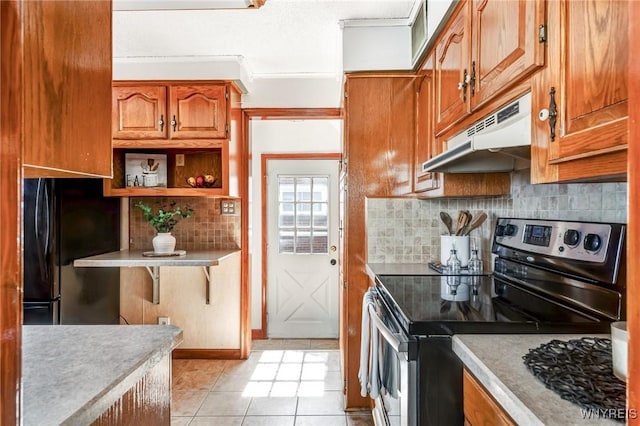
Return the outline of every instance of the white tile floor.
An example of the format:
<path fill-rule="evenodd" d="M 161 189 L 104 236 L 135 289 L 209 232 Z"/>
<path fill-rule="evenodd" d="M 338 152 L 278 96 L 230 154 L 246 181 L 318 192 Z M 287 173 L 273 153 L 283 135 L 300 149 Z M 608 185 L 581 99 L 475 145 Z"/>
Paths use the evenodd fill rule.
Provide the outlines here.
<path fill-rule="evenodd" d="M 303 340 L 258 340 L 253 342 L 252 352 L 247 360 L 173 360 L 172 405 L 172 425 L 181 426 L 209 425 L 222 426 L 233 425 L 252 426 L 365 426 L 374 425 L 369 411 L 348 414 L 344 412 L 339 353 L 336 340 Z"/>

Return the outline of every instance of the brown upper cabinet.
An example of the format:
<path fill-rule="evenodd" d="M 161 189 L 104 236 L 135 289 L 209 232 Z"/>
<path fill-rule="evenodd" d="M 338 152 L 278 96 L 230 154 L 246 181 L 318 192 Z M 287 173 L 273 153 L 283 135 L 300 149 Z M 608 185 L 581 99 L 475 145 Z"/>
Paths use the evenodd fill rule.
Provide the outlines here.
<path fill-rule="evenodd" d="M 434 111 L 435 107 L 434 93 L 436 89 L 436 82 L 434 65 L 435 53 L 431 51 L 427 56 L 423 66 L 418 75 L 418 81 L 416 87 L 416 134 L 414 154 L 414 170 L 413 195 L 422 198 L 440 197 L 502 195 L 510 193 L 510 173 L 502 173 L 447 174 L 422 171 L 422 163 L 441 153 L 443 149 L 443 138 L 436 138 L 434 129 L 435 119 Z"/>
<path fill-rule="evenodd" d="M 416 107 L 417 109 L 416 132 L 416 141 L 414 153 L 414 183 L 413 192 L 416 193 L 432 190 L 438 188 L 438 173 L 426 172 L 422 171 L 422 163 L 433 157 L 439 151 L 436 146 L 436 139 L 434 136 L 434 117 L 433 113 L 434 107 L 434 82 L 433 55 L 430 54 L 418 76 Z"/>
<path fill-rule="evenodd" d="M 113 83 L 112 130 L 114 139 L 226 139 L 229 132 L 227 102 L 229 94 L 226 83 L 187 85 L 183 84 L 173 85 Z"/>
<path fill-rule="evenodd" d="M 627 73 L 628 51 L 628 1 L 557 1 L 549 3 L 548 18 L 548 67 L 534 78 L 532 97 L 533 118 L 532 139 L 532 183 L 570 181 L 625 180 L 627 167 L 628 121 L 628 86 Z"/>
<path fill-rule="evenodd" d="M 545 1 L 461 0 L 435 44 L 435 135 L 440 135 L 500 94 L 509 89 L 536 70 L 544 65 L 544 39 L 540 35 L 540 25 L 544 30 Z"/>
<path fill-rule="evenodd" d="M 113 82 L 112 99 L 113 156 L 113 178 L 104 180 L 104 193 L 108 196 L 170 196 L 235 197 L 239 196 L 238 177 L 240 166 L 241 117 L 240 92 L 231 82 L 147 81 L 125 82 Z M 149 159 L 157 159 L 159 166 L 157 180 L 145 181 L 143 172 L 136 165 L 145 159 L 146 154 Z"/>
<path fill-rule="evenodd" d="M 22 37 L 23 43 L 24 121 L 24 138 L 22 162 L 25 177 L 64 177 L 93 176 L 108 177 L 112 175 L 110 116 L 111 77 L 112 73 L 111 1 L 24 1 L 20 3 L 23 19 Z"/>
<path fill-rule="evenodd" d="M 413 185 L 416 98 L 415 100 L 417 77 L 408 74 L 391 75 L 366 74 L 347 74 L 345 85 L 345 140 L 344 157 L 349 185 L 353 191 L 363 192 L 368 196 L 398 196 L 411 194 Z"/>

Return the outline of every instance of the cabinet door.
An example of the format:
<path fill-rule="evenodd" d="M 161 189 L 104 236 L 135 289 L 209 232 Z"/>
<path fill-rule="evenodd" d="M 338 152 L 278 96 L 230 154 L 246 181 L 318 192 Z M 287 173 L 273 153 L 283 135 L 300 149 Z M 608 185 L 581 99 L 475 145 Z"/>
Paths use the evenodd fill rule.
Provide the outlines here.
<path fill-rule="evenodd" d="M 170 87 L 170 109 L 171 113 L 170 124 L 170 138 L 183 139 L 222 139 L 227 137 L 227 116 L 226 85 L 222 84 L 212 85 L 175 86 Z"/>
<path fill-rule="evenodd" d="M 361 187 L 366 196 L 389 196 L 410 194 L 413 186 L 413 176 L 415 133 L 415 112 L 416 80 L 414 76 L 394 75 L 392 76 L 365 76 L 361 77 L 347 76 L 347 95 L 345 109 L 345 154 L 348 164 L 348 185 L 353 188 Z"/>
<path fill-rule="evenodd" d="M 166 86 L 118 86 L 114 85 L 112 99 L 112 131 L 114 139 L 162 139 L 167 137 Z"/>
<path fill-rule="evenodd" d="M 435 128 L 437 136 L 454 124 L 467 116 L 469 112 L 468 105 L 469 87 L 467 80 L 470 76 L 469 64 L 470 44 L 470 19 L 467 0 L 462 0 L 460 4 L 437 42 L 436 49 L 436 104 L 435 109 L 436 117 Z"/>
<path fill-rule="evenodd" d="M 513 426 L 516 424 L 498 403 L 490 396 L 482 385 L 465 369 L 463 372 L 463 400 L 465 424 L 475 426 L 483 425 L 502 426 Z"/>
<path fill-rule="evenodd" d="M 22 12 L 23 28 L 14 30 L 23 33 L 23 48 L 19 49 L 24 55 L 23 77 L 24 91 L 24 129 L 23 164 L 25 177 L 54 177 L 88 175 L 97 176 L 111 176 L 111 158 L 110 105 L 112 71 L 111 12 L 111 1 L 24 1 L 19 3 Z"/>
<path fill-rule="evenodd" d="M 430 55 L 426 62 L 421 73 L 420 72 L 417 95 L 417 123 L 414 172 L 415 176 L 414 183 L 414 192 L 421 192 L 430 190 L 436 188 L 438 183 L 437 177 L 438 173 L 422 172 L 422 163 L 430 159 L 434 155 L 439 152 L 436 146 L 436 139 L 434 135 L 433 117 L 434 103 L 433 95 L 434 91 L 433 55 Z"/>
<path fill-rule="evenodd" d="M 544 44 L 539 41 L 539 25 L 545 24 L 545 1 L 541 0 L 534 1 L 530 0 L 509 1 L 495 0 L 473 0 L 472 30 L 473 36 L 470 90 L 471 98 L 471 110 L 475 110 L 496 95 L 519 81 L 524 77 L 544 65 Z"/>
<path fill-rule="evenodd" d="M 628 88 L 627 73 L 628 51 L 628 1 L 562 1 L 549 3 L 549 64 L 544 75 L 536 79 L 533 95 L 533 110 L 535 116 L 542 109 L 557 110 L 556 120 L 549 119 L 543 122 L 535 119 L 533 124 L 532 153 L 532 182 L 566 181 L 579 179 L 588 180 L 623 177 L 626 173 L 626 152 L 628 141 Z"/>

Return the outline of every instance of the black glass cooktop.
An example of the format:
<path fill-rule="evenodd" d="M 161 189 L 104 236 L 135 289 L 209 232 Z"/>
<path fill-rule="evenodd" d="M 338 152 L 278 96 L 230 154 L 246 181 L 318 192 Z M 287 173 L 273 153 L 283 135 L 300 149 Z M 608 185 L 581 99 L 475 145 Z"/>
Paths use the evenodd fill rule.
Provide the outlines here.
<path fill-rule="evenodd" d="M 502 284 L 496 287 L 490 275 L 476 276 L 406 275 L 383 275 L 376 278 L 376 287 L 386 306 L 394 315 L 409 335 L 439 335 L 495 333 L 590 332 L 607 332 L 609 326 L 589 319 L 577 318 L 574 314 L 550 301 L 538 298 L 525 291 L 516 288 L 506 287 Z M 495 294 L 497 288 L 500 294 Z"/>

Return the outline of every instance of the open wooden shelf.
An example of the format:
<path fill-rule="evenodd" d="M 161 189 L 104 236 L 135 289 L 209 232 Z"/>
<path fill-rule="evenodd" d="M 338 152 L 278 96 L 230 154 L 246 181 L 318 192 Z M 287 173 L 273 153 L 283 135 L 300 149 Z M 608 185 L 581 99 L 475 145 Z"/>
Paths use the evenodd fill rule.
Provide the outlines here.
<path fill-rule="evenodd" d="M 224 197 L 229 196 L 228 181 L 228 151 L 224 144 L 201 141 L 191 144 L 186 148 L 182 142 L 176 147 L 165 147 L 159 148 L 157 143 L 139 143 L 143 141 L 135 141 L 131 144 L 126 141 L 117 141 L 120 143 L 114 143 L 113 156 L 113 179 L 104 179 L 104 196 L 163 196 Z M 145 187 L 140 180 L 138 186 L 127 186 L 125 156 L 127 154 L 149 154 L 156 155 L 160 154 L 166 156 L 166 186 Z M 216 179 L 212 187 L 191 187 L 187 182 L 187 178 L 211 174 Z M 177 161 L 180 156 L 182 162 Z"/>

